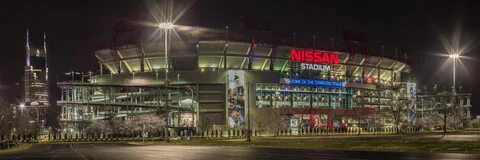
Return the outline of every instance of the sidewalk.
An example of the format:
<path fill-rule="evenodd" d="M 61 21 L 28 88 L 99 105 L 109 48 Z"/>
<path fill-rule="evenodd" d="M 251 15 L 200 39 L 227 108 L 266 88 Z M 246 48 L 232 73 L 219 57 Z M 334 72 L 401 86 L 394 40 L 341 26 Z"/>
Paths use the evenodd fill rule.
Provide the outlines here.
<path fill-rule="evenodd" d="M 480 134 L 449 134 L 445 135 L 439 134 L 399 134 L 395 135 L 359 135 L 337 136 L 300 136 L 278 137 L 254 137 L 254 141 L 340 141 L 361 140 L 432 140 L 455 141 L 480 141 Z"/>

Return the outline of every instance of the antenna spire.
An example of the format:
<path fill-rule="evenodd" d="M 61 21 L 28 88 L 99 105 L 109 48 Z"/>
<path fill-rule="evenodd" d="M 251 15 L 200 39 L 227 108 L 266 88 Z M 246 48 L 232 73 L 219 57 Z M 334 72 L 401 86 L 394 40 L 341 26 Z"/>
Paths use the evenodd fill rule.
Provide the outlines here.
<path fill-rule="evenodd" d="M 29 35 L 29 31 L 27 27 L 26 34 L 26 66 L 30 66 L 30 48 Z"/>
<path fill-rule="evenodd" d="M 47 49 L 46 45 L 47 47 L 46 36 L 46 32 L 44 32 L 43 38 L 44 42 L 43 47 L 44 47 L 45 61 L 45 76 L 47 83 L 48 81 L 48 58 Z"/>

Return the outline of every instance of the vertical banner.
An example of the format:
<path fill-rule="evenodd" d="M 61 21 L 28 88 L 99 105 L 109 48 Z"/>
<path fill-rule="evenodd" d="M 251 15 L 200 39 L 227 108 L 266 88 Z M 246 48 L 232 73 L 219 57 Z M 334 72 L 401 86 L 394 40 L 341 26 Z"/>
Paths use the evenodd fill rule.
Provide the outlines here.
<path fill-rule="evenodd" d="M 416 83 L 407 83 L 407 93 L 409 102 L 408 109 L 408 122 L 412 123 L 410 124 L 415 124 L 415 120 L 416 106 Z"/>
<path fill-rule="evenodd" d="M 291 133 L 293 135 L 298 135 L 298 119 L 290 119 L 290 123 Z"/>
<path fill-rule="evenodd" d="M 227 72 L 227 101 L 226 105 L 227 109 L 228 124 L 230 128 L 232 128 L 238 126 L 243 126 L 245 123 L 245 105 L 246 99 L 245 84 L 245 80 L 244 71 L 240 70 L 230 70 L 228 71 Z"/>

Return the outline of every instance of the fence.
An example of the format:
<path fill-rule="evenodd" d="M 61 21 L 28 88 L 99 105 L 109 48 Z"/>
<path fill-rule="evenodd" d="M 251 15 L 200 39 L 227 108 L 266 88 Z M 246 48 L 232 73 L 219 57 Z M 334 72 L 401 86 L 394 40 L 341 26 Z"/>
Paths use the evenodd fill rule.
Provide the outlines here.
<path fill-rule="evenodd" d="M 73 142 L 118 141 L 160 141 L 173 138 L 180 139 L 180 138 L 187 139 L 229 139 L 246 138 L 248 134 L 248 130 L 244 129 L 206 129 L 202 130 L 188 129 L 182 129 L 176 130 L 170 129 L 172 130 L 162 130 L 152 133 L 140 132 L 116 134 L 101 133 L 83 134 L 56 133 L 43 136 L 43 141 L 54 142 Z M 359 135 L 377 135 L 396 134 L 397 132 L 397 128 L 369 128 L 350 127 L 346 128 L 333 128 L 329 129 L 325 128 L 301 128 L 293 132 L 291 128 L 279 129 L 274 133 L 267 132 L 262 130 L 252 130 L 251 136 L 255 137 L 266 136 L 333 136 L 352 135 L 350 136 Z M 37 135 L 21 135 L 17 136 L 13 135 L 0 135 L 2 141 L 13 140 L 24 143 L 40 142 Z M 398 129 L 398 133 L 422 133 L 421 130 L 412 128 Z"/>
<path fill-rule="evenodd" d="M 10 141 L 14 141 L 22 143 L 28 143 L 37 142 L 38 138 L 38 136 L 37 135 L 29 134 L 26 134 L 22 135 L 0 135 L 0 142 Z"/>
<path fill-rule="evenodd" d="M 43 137 L 43 141 L 52 142 L 79 142 L 112 141 L 160 141 L 173 138 L 180 139 L 180 138 L 187 139 L 227 139 L 246 138 L 248 135 L 248 130 L 244 129 L 206 129 L 202 130 L 188 129 L 171 129 L 167 130 L 162 130 L 152 133 L 139 132 L 118 134 L 97 133 L 91 134 L 74 134 L 60 133 L 45 135 Z M 352 135 L 350 136 L 359 135 L 378 135 L 397 134 L 397 128 L 369 128 L 349 127 L 347 128 L 333 128 L 329 129 L 325 128 L 300 128 L 295 131 L 290 128 L 281 129 L 277 129 L 276 133 L 270 133 L 263 130 L 252 130 L 251 136 L 255 137 L 266 136 L 333 136 Z M 38 135 L 0 135 L 2 142 L 10 140 L 14 140 L 23 143 L 33 143 L 41 141 Z M 398 130 L 398 133 L 427 133 L 420 130 L 421 129 L 408 128 Z"/>

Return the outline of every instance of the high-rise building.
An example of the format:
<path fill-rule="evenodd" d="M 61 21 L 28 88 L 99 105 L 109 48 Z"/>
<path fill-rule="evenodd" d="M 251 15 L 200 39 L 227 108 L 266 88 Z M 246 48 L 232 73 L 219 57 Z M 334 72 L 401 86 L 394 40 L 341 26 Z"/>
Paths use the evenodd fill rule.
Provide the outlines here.
<path fill-rule="evenodd" d="M 21 111 L 20 113 L 29 115 L 33 121 L 44 123 L 45 122 L 47 110 L 49 105 L 48 100 L 48 75 L 47 58 L 47 54 L 46 33 L 43 34 L 43 47 L 40 47 L 31 45 L 29 32 L 27 29 L 26 36 L 26 62 L 24 76 L 24 96 L 21 101 L 19 108 Z"/>

